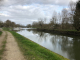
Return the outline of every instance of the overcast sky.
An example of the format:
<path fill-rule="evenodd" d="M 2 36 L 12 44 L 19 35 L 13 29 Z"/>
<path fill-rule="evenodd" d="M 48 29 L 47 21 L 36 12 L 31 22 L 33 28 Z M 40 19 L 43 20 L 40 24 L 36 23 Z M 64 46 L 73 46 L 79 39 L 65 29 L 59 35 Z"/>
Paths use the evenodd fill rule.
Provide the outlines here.
<path fill-rule="evenodd" d="M 2 0 L 0 3 L 0 20 L 5 21 L 8 19 L 17 23 L 25 25 L 30 24 L 34 21 L 37 21 L 39 17 L 40 18 L 47 18 L 48 21 L 50 18 L 51 18 L 54 11 L 60 12 L 63 8 L 66 8 L 67 10 L 68 6 L 68 5 L 71 0 Z M 73 0 L 71 1 L 75 2 L 78 0 Z"/>

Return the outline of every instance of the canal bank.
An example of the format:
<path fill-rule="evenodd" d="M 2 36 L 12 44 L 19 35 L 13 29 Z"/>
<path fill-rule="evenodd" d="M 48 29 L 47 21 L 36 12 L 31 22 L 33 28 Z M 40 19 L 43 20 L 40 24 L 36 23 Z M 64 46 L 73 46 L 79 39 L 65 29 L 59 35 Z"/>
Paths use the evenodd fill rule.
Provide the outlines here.
<path fill-rule="evenodd" d="M 15 32 L 11 31 L 10 31 L 13 35 L 17 41 L 20 48 L 24 55 L 27 60 L 67 60 L 69 59 L 65 58 L 62 56 L 51 51 L 41 46 L 36 43 L 35 43 L 32 41 L 26 38 Z"/>
<path fill-rule="evenodd" d="M 37 31 L 41 31 L 51 33 L 61 34 L 66 35 L 70 35 L 79 36 L 80 35 L 80 31 L 67 30 L 54 30 L 42 29 L 36 29 Z"/>

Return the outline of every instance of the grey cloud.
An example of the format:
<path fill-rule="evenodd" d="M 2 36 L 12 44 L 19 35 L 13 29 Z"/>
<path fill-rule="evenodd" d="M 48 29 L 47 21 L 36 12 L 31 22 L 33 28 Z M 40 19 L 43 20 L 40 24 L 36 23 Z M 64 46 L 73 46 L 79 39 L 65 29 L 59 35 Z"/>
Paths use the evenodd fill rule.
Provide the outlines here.
<path fill-rule="evenodd" d="M 38 7 L 32 6 L 33 5 L 29 6 L 16 5 L 16 6 L 3 7 L 2 12 L 3 12 L 5 13 L 2 13 L 6 15 L 2 15 L 1 14 L 0 19 L 4 21 L 8 19 L 9 19 L 17 23 L 25 24 L 31 23 L 39 18 L 45 18 L 45 17 L 49 18 L 50 14 L 48 17 L 49 12 L 46 16 L 45 13 L 44 14 L 43 9 L 41 5 L 38 5 Z M 50 6 L 45 6 L 48 8 Z M 9 16 L 4 16 L 7 15 Z M 24 22 L 24 21 L 25 21 L 26 22 Z M 23 22 L 23 23 L 22 23 L 22 22 Z"/>
<path fill-rule="evenodd" d="M 63 5 L 68 5 L 68 4 L 71 0 L 4 0 L 4 4 L 7 6 L 8 5 L 18 5 L 22 4 L 20 5 L 31 4 L 35 4 L 33 3 L 40 4 L 50 4 Z M 76 0 L 72 0 L 72 1 L 76 2 L 74 1 L 78 1 Z"/>

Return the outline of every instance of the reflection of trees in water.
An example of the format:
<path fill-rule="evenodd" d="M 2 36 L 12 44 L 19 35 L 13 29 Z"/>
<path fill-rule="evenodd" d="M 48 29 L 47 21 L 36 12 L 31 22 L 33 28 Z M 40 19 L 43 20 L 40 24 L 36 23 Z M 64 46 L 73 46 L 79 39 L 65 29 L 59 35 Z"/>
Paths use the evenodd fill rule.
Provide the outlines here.
<path fill-rule="evenodd" d="M 41 32 L 33 31 L 34 34 L 37 34 L 37 39 L 38 37 L 40 42 L 41 41 L 45 40 L 46 43 L 46 40 L 47 34 L 46 34 L 43 32 Z"/>
<path fill-rule="evenodd" d="M 32 29 L 33 30 L 29 29 L 26 31 L 32 31 L 32 33 L 37 36 L 38 39 L 39 37 L 39 41 L 41 41 L 45 40 L 46 43 L 46 38 L 48 35 L 46 33 L 42 32 Z M 38 35 L 36 35 L 36 34 L 37 34 Z"/>
<path fill-rule="evenodd" d="M 25 29 L 30 32 L 31 31 L 33 30 L 30 29 Z"/>
<path fill-rule="evenodd" d="M 76 60 L 80 60 L 80 39 L 76 38 L 74 38 L 73 41 L 74 41 L 73 44 L 73 52 L 74 50 Z"/>
<path fill-rule="evenodd" d="M 76 38 L 73 38 L 73 39 L 69 37 L 65 36 L 56 35 L 52 35 L 53 37 L 51 39 L 52 44 L 56 47 L 53 48 L 55 48 L 59 45 L 60 46 L 62 51 L 64 52 L 68 52 L 69 59 L 73 59 L 80 60 L 80 56 L 79 58 L 80 54 L 80 39 Z M 58 45 L 57 46 L 57 44 L 58 44 Z"/>
<path fill-rule="evenodd" d="M 74 41 L 70 40 L 70 38 L 66 36 L 62 36 L 61 39 L 62 39 L 61 43 L 59 43 L 61 46 L 62 51 L 67 52 L 68 53 L 68 57 L 71 59 L 75 58 L 74 57 L 73 46 L 73 42 Z"/>

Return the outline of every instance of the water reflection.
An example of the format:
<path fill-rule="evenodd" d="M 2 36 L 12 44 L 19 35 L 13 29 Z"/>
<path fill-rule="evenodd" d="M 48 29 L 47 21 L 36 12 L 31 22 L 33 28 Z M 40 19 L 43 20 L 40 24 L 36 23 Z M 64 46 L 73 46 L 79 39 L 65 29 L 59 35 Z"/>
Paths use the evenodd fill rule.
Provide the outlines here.
<path fill-rule="evenodd" d="M 24 31 L 26 29 L 22 29 L 16 30 L 18 29 L 14 29 L 11 31 L 19 32 L 20 31 Z"/>
<path fill-rule="evenodd" d="M 70 59 L 71 60 L 80 60 L 80 56 L 79 58 L 80 54 L 80 38 L 79 37 L 75 37 L 71 36 L 71 37 L 60 35 L 56 34 L 52 34 L 38 31 L 33 29 L 34 30 L 28 29 L 20 31 L 18 33 L 26 37 L 39 44 L 48 49 L 61 55 L 65 57 Z"/>
<path fill-rule="evenodd" d="M 36 35 L 36 37 L 38 38 L 38 41 L 42 41 L 45 40 L 46 43 L 46 41 L 48 34 L 45 34 L 44 32 L 39 32 L 35 30 L 27 29 L 27 31 L 29 31 L 29 32 L 32 31 L 33 34 Z M 36 34 L 37 34 L 37 35 Z"/>

